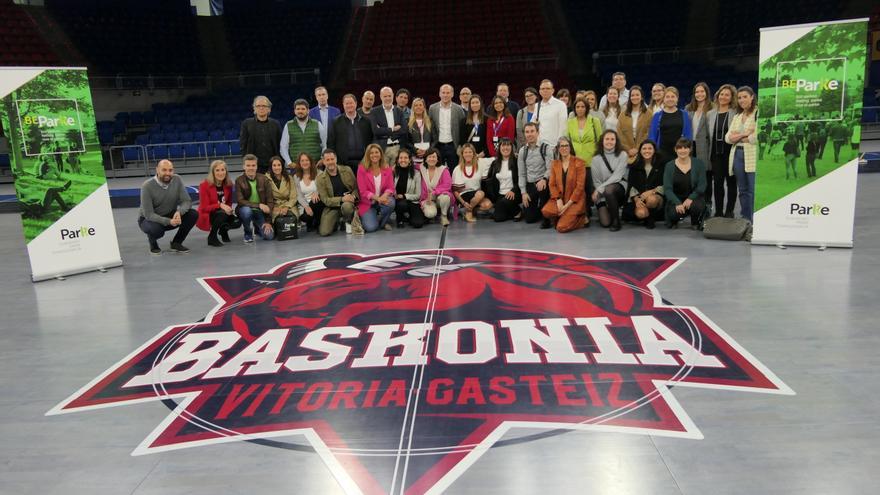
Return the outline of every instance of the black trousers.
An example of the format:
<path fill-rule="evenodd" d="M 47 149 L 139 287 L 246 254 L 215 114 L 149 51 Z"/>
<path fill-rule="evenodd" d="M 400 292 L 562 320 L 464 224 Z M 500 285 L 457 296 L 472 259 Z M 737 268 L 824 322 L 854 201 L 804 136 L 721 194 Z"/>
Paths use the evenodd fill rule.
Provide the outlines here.
<path fill-rule="evenodd" d="M 600 204 L 604 199 L 605 205 L 598 207 L 598 209 L 607 208 L 609 215 L 609 224 L 604 224 L 601 220 L 602 216 L 600 214 L 600 223 L 604 227 L 611 225 L 617 225 L 620 221 L 620 208 L 624 201 L 625 197 L 624 189 L 620 183 L 614 183 L 605 187 L 604 192 L 600 197 Z"/>
<path fill-rule="evenodd" d="M 712 188 L 714 193 L 715 215 L 718 216 L 723 215 L 727 217 L 732 217 L 737 197 L 736 176 L 728 174 L 728 159 L 723 155 L 713 155 L 711 159 L 712 161 Z M 725 184 L 726 186 L 726 205 L 725 202 Z"/>
<path fill-rule="evenodd" d="M 181 222 L 179 226 L 166 225 L 148 220 L 143 217 L 139 217 L 138 224 L 141 230 L 146 234 L 151 245 L 158 239 L 164 236 L 165 232 L 170 230 L 179 229 L 172 240 L 173 243 L 182 243 L 185 239 L 190 231 L 195 225 L 198 219 L 198 213 L 194 210 L 190 209 L 181 216 Z"/>
<path fill-rule="evenodd" d="M 228 230 L 236 227 L 235 222 L 236 216 L 228 214 L 221 209 L 218 209 L 212 212 L 210 216 L 211 228 L 209 235 L 215 235 L 219 232 Z"/>
<path fill-rule="evenodd" d="M 697 225 L 702 221 L 705 210 L 705 203 L 702 197 L 698 197 L 693 200 L 690 209 L 685 214 L 681 215 L 675 210 L 676 205 L 672 204 L 672 202 L 667 201 L 665 209 L 666 213 L 665 217 L 667 223 L 677 223 L 684 218 L 690 216 L 691 224 L 693 225 Z"/>
<path fill-rule="evenodd" d="M 356 158 L 358 159 L 350 159 L 342 161 L 341 163 L 351 168 L 352 172 L 357 176 L 357 172 L 360 162 L 361 158 Z"/>
<path fill-rule="evenodd" d="M 806 161 L 807 177 L 816 177 L 816 170 L 815 165 L 816 155 L 806 154 Z"/>
<path fill-rule="evenodd" d="M 529 205 L 524 208 L 524 218 L 527 223 L 534 223 L 544 220 L 542 209 L 549 199 L 550 193 L 549 188 L 549 184 L 540 192 L 537 190 L 536 183 L 530 182 L 526 184 L 526 192 L 530 199 Z"/>
<path fill-rule="evenodd" d="M 501 222 L 512 219 L 518 214 L 520 213 L 520 204 L 514 200 L 510 200 L 502 196 L 495 201 L 494 205 L 493 218 L 495 222 Z"/>
<path fill-rule="evenodd" d="M 321 217 L 324 207 L 324 203 L 320 201 L 316 202 L 310 202 L 309 205 L 313 212 L 313 215 L 308 215 L 304 210 L 302 215 L 300 217 L 300 221 L 306 224 L 308 231 L 317 231 L 319 226 Z"/>
<path fill-rule="evenodd" d="M 436 147 L 440 155 L 440 163 L 447 166 L 451 172 L 458 163 L 458 157 L 455 142 L 451 142 L 449 143 L 438 143 Z"/>
<path fill-rule="evenodd" d="M 398 223 L 406 221 L 414 228 L 421 228 L 425 223 L 425 218 L 418 201 L 411 201 L 404 199 L 397 198 L 395 206 L 396 219 Z"/>

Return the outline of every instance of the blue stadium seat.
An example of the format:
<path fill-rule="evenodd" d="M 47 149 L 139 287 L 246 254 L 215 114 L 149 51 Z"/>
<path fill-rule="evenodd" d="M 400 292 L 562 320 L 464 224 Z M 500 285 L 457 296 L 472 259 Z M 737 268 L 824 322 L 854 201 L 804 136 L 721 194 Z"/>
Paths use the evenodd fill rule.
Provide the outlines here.
<path fill-rule="evenodd" d="M 207 131 L 196 131 L 195 133 L 194 131 L 193 139 L 196 141 L 202 142 L 203 141 L 207 141 L 209 137 Z"/>
<path fill-rule="evenodd" d="M 129 125 L 136 126 L 143 124 L 144 120 L 142 112 L 130 112 L 129 117 L 129 122 L 128 120 Z"/>
<path fill-rule="evenodd" d="M 155 161 L 168 158 L 169 157 L 168 148 L 167 146 L 156 146 L 148 149 L 149 157 L 151 161 Z"/>
<path fill-rule="evenodd" d="M 233 156 L 240 155 L 241 153 L 240 145 L 239 141 L 230 141 L 230 155 Z"/>
<path fill-rule="evenodd" d="M 229 144 L 224 142 L 217 142 L 219 143 L 214 143 L 213 148 L 213 156 L 224 157 L 230 155 L 229 151 L 230 149 Z"/>
<path fill-rule="evenodd" d="M 180 141 L 178 132 L 167 132 L 165 135 L 165 141 L 163 142 L 171 143 L 175 143 Z"/>
<path fill-rule="evenodd" d="M 168 150 L 169 158 L 174 159 L 181 159 L 185 157 L 185 149 L 183 145 L 169 145 Z"/>
<path fill-rule="evenodd" d="M 138 147 L 132 147 L 130 148 L 123 148 L 122 153 L 123 158 L 124 162 L 128 162 L 143 161 L 143 149 Z"/>
<path fill-rule="evenodd" d="M 143 134 L 138 136 L 135 138 L 135 144 L 141 145 L 145 145 L 150 143 L 150 139 L 151 135 L 147 134 Z"/>
<path fill-rule="evenodd" d="M 181 132 L 179 138 L 181 143 L 182 142 L 190 142 L 194 141 L 194 136 L 193 132 L 189 131 L 185 131 L 187 132 Z"/>
<path fill-rule="evenodd" d="M 238 129 L 230 129 L 226 129 L 224 133 L 224 139 L 231 140 L 238 140 L 239 138 L 239 134 L 240 130 Z"/>
<path fill-rule="evenodd" d="M 209 139 L 212 141 L 221 141 L 223 138 L 223 132 L 219 130 L 214 130 L 210 132 Z"/>
<path fill-rule="evenodd" d="M 184 146 L 185 150 L 185 155 L 187 159 L 198 158 L 204 158 L 203 146 L 198 144 L 189 144 Z"/>
<path fill-rule="evenodd" d="M 151 144 L 162 143 L 167 142 L 165 136 L 165 134 L 160 132 L 155 132 L 157 133 L 151 133 L 149 136 L 149 143 Z"/>

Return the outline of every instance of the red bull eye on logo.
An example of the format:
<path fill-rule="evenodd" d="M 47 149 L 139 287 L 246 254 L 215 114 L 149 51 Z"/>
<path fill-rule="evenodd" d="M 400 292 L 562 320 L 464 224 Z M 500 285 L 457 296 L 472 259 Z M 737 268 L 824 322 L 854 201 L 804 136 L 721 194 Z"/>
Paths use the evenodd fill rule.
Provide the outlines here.
<path fill-rule="evenodd" d="M 136 455 L 231 441 L 250 441 L 272 446 L 315 449 L 347 492 L 355 493 L 424 493 L 441 491 L 503 435 L 517 427 L 639 433 L 697 439 L 702 435 L 672 395 L 670 388 L 684 386 L 793 395 L 793 391 L 695 308 L 672 305 L 662 299 L 654 285 L 683 259 L 588 259 L 552 253 L 491 249 L 452 249 L 371 255 L 335 254 L 286 263 L 267 273 L 205 278 L 200 281 L 220 303 L 201 323 L 171 326 L 48 413 L 53 414 L 161 400 L 172 408 L 170 416 L 133 451 Z"/>

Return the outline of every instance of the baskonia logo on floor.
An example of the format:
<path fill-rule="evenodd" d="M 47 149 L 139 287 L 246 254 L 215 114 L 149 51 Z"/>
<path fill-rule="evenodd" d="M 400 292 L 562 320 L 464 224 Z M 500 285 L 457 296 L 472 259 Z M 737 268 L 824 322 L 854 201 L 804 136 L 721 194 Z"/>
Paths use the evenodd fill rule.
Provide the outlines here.
<path fill-rule="evenodd" d="M 48 413 L 53 414 L 162 400 L 174 411 L 133 453 L 140 454 L 239 440 L 282 445 L 280 437 L 301 436 L 319 453 L 348 493 L 420 493 L 442 491 L 503 434 L 516 427 L 639 433 L 687 438 L 703 438 L 669 390 L 680 386 L 791 394 L 791 390 L 695 308 L 669 305 L 653 286 L 682 259 L 585 259 L 567 255 L 495 249 L 458 249 L 441 251 L 419 251 L 367 256 L 348 254 L 328 255 L 284 264 L 267 273 L 201 279 L 220 304 L 200 323 L 171 326 Z"/>

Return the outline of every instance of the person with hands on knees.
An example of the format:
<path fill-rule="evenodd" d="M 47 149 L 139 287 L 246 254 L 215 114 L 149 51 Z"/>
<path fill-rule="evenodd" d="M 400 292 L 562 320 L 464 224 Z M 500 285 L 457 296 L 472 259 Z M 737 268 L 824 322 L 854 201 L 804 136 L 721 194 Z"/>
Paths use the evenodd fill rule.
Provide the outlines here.
<path fill-rule="evenodd" d="M 467 222 L 476 222 L 475 212 L 481 210 L 488 211 L 492 206 L 491 201 L 485 197 L 485 193 L 481 188 L 482 181 L 487 177 L 488 168 L 481 169 L 475 147 L 470 143 L 466 143 L 461 148 L 461 160 L 452 175 L 452 190 L 457 203 L 465 210 L 464 217 Z"/>
<path fill-rule="evenodd" d="M 663 180 L 665 163 L 658 155 L 656 145 L 650 140 L 644 140 L 641 144 L 636 160 L 630 167 L 628 178 L 627 201 L 623 209 L 623 220 L 628 221 L 643 221 L 646 229 L 654 229 L 656 220 L 663 220 L 664 216 L 663 203 Z M 631 97 L 635 93 L 634 88 L 631 92 Z"/>
<path fill-rule="evenodd" d="M 557 231 L 562 234 L 583 227 L 586 223 L 586 206 L 585 189 L 586 171 L 585 162 L 572 154 L 573 147 L 570 138 L 563 136 L 559 138 L 556 148 L 558 159 L 553 161 L 549 179 L 550 199 L 541 210 L 544 217 L 555 222 Z"/>
<path fill-rule="evenodd" d="M 446 166 L 440 164 L 440 152 L 435 148 L 429 148 L 424 155 L 424 167 L 421 171 L 423 181 L 422 185 L 423 195 L 421 202 L 422 211 L 426 219 L 429 220 L 439 216 L 441 226 L 449 225 L 448 211 L 453 200 L 451 175 Z"/>
<path fill-rule="evenodd" d="M 244 243 L 252 243 L 254 230 L 265 240 L 270 240 L 274 238 L 273 228 L 269 220 L 274 204 L 274 199 L 271 187 L 271 181 L 267 176 L 257 173 L 257 157 L 251 154 L 243 156 L 243 164 L 244 173 L 236 179 L 235 184 L 237 212 L 244 228 Z"/>
<path fill-rule="evenodd" d="M 675 144 L 676 159 L 666 164 L 664 172 L 663 188 L 666 200 L 666 228 L 676 228 L 680 219 L 690 215 L 692 229 L 701 229 L 706 206 L 704 195 L 706 184 L 706 167 L 702 160 L 695 157 L 691 157 L 692 141 L 686 138 L 680 138 Z"/>
<path fill-rule="evenodd" d="M 358 170 L 357 179 L 359 195 L 359 214 L 365 232 L 370 233 L 382 228 L 386 230 L 393 230 L 389 220 L 395 208 L 395 189 L 392 169 L 388 166 L 381 148 L 378 144 L 373 143 L 367 146 L 363 160 Z"/>
<path fill-rule="evenodd" d="M 628 158 L 627 154 L 623 149 L 615 131 L 607 129 L 601 136 L 602 147 L 593 158 L 591 164 L 591 173 L 593 184 L 592 201 L 597 207 L 600 225 L 604 227 L 610 227 L 610 231 L 619 231 L 621 227 L 619 215 L 627 186 L 627 162 Z"/>
<path fill-rule="evenodd" d="M 493 217 L 494 222 L 502 222 L 512 218 L 515 222 L 521 220 L 522 214 L 520 206 L 522 202 L 522 197 L 518 182 L 518 174 L 517 159 L 513 152 L 514 148 L 512 138 L 502 137 L 499 142 L 495 159 L 490 166 L 484 188 L 488 199 L 494 204 Z"/>
<path fill-rule="evenodd" d="M 535 223 L 543 219 L 541 225 L 542 229 L 550 228 L 550 221 L 543 217 L 541 210 L 549 198 L 549 189 L 547 183 L 554 151 L 553 146 L 543 142 L 539 143 L 538 125 L 532 121 L 523 126 L 526 143 L 518 152 L 518 181 L 522 196 L 522 202 L 524 209 L 524 215 L 526 223 Z"/>
<path fill-rule="evenodd" d="M 356 211 L 357 196 L 358 194 L 356 178 L 350 167 L 337 163 L 337 156 L 334 150 L 328 148 L 323 151 L 322 157 L 325 167 L 324 172 L 318 175 L 315 181 L 317 188 L 318 194 L 324 207 L 318 230 L 320 236 L 329 236 L 336 230 L 340 216 L 346 224 L 346 230 L 355 235 L 363 235 L 363 229 Z"/>
<path fill-rule="evenodd" d="M 232 209 L 233 197 L 233 183 L 229 178 L 226 163 L 221 160 L 215 160 L 211 163 L 208 177 L 199 185 L 198 227 L 203 230 L 209 231 L 207 242 L 209 246 L 222 247 L 221 239 L 225 242 L 230 242 L 228 230 L 236 227 L 237 220 Z"/>
<path fill-rule="evenodd" d="M 192 202 L 179 175 L 174 174 L 174 164 L 169 160 L 165 159 L 158 162 L 156 169 L 156 175 L 144 182 L 141 188 L 141 203 L 138 222 L 140 229 L 147 235 L 150 247 L 150 252 L 155 255 L 162 254 L 157 242 L 168 230 L 179 229 L 170 245 L 172 251 L 180 253 L 186 253 L 190 250 L 182 244 L 189 232 L 197 222 L 198 216 L 197 212 L 191 209 Z M 254 157 L 254 170 L 256 170 L 256 157 Z"/>

